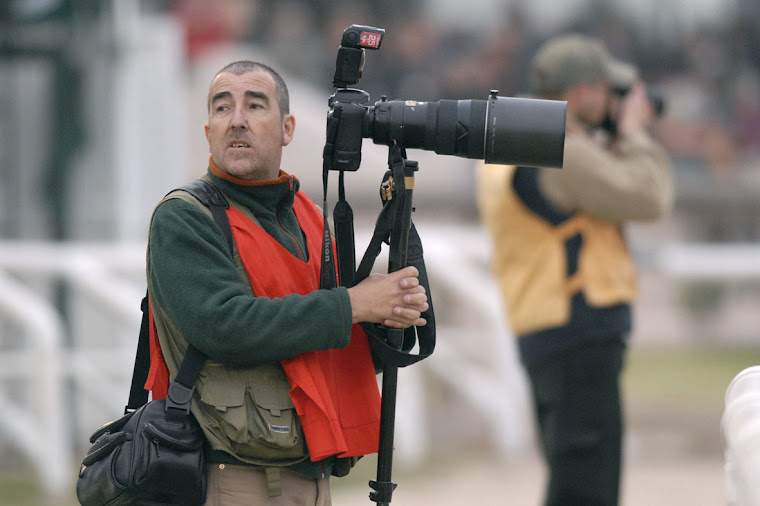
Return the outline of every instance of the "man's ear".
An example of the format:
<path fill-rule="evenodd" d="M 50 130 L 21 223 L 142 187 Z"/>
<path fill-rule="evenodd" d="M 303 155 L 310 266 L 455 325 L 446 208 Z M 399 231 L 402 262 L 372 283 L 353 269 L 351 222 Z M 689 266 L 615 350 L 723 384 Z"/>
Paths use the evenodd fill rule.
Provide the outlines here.
<path fill-rule="evenodd" d="M 292 141 L 295 129 L 295 117 L 291 114 L 286 114 L 283 119 L 283 134 L 282 145 L 286 146 Z"/>
<path fill-rule="evenodd" d="M 209 125 L 207 124 L 204 126 L 205 136 L 207 140 L 208 142 L 209 140 Z"/>

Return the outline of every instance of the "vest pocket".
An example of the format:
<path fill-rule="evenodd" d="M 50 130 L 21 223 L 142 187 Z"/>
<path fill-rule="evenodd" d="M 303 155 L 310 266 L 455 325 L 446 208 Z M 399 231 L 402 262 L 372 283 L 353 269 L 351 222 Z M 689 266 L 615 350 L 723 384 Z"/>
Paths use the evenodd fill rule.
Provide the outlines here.
<path fill-rule="evenodd" d="M 252 433 L 253 437 L 257 439 L 264 445 L 269 445 L 273 448 L 288 450 L 297 446 L 301 441 L 303 436 L 299 434 L 300 424 L 292 401 L 289 396 L 289 388 L 285 391 L 273 385 L 267 387 L 260 385 L 248 385 L 248 392 L 252 401 L 249 416 L 255 428 Z"/>
<path fill-rule="evenodd" d="M 220 367 L 210 368 L 207 375 L 201 378 L 201 415 L 196 417 L 204 427 L 213 448 L 224 450 L 243 460 L 249 460 L 256 464 L 257 459 L 273 460 L 288 459 L 300 459 L 306 455 L 303 432 L 289 393 L 289 386 L 284 371 L 278 366 L 266 365 L 260 367 L 242 370 L 230 370 Z"/>

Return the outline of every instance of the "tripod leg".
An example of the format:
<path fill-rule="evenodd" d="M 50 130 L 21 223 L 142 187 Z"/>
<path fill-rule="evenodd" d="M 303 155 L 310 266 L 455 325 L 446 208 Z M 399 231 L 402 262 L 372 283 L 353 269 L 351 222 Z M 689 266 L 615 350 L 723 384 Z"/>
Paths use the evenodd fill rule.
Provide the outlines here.
<path fill-rule="evenodd" d="M 382 397 L 381 404 L 380 437 L 378 454 L 377 479 L 369 484 L 375 491 L 370 494 L 370 499 L 383 506 L 387 506 L 391 501 L 392 494 L 397 485 L 392 480 L 393 444 L 394 440 L 398 367 L 387 363 L 383 369 Z M 389 273 L 406 267 L 408 248 L 408 238 L 411 227 L 412 201 L 412 194 L 414 186 L 414 173 L 417 169 L 417 163 L 403 159 L 400 155 L 394 162 L 402 161 L 404 163 L 392 163 L 395 191 L 395 198 L 402 198 L 401 218 L 395 222 L 390 236 Z M 390 346 L 400 350 L 403 344 L 404 329 L 387 329 L 387 341 Z M 392 147 L 390 157 L 394 157 L 393 150 L 398 148 Z"/>

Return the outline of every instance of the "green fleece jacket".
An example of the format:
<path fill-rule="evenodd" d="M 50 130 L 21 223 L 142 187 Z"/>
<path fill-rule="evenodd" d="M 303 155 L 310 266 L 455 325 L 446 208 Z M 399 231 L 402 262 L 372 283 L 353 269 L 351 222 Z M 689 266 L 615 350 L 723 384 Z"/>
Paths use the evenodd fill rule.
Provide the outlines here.
<path fill-rule="evenodd" d="M 216 223 L 200 209 L 181 199 L 169 199 L 156 209 L 150 229 L 150 246 L 147 259 L 149 282 L 156 300 L 187 340 L 208 356 L 230 367 L 247 367 L 279 361 L 310 351 L 344 347 L 349 344 L 352 322 L 351 306 L 347 290 L 342 287 L 273 299 L 255 296 L 248 282 L 237 268 L 225 238 Z M 285 175 L 271 184 L 259 186 L 241 186 L 219 178 L 208 171 L 209 176 L 229 198 L 250 210 L 264 229 L 293 254 L 301 258 L 308 257 L 305 240 L 292 208 L 295 194 L 299 187 L 298 179 Z"/>
<path fill-rule="evenodd" d="M 230 367 L 249 367 L 276 362 L 310 351 L 345 347 L 349 344 L 352 325 L 352 314 L 348 293 L 345 287 L 316 291 L 303 296 L 295 294 L 280 298 L 256 297 L 248 281 L 236 266 L 236 260 L 223 234 L 212 218 L 201 209 L 181 199 L 169 199 L 158 206 L 152 219 L 147 263 L 148 281 L 157 303 L 186 339 L 210 358 Z M 308 259 L 309 253 L 293 210 L 294 197 L 299 188 L 298 180 L 286 174 L 268 184 L 257 186 L 242 186 L 216 177 L 209 168 L 208 176 L 238 208 L 247 208 L 266 231 L 298 258 Z M 320 462 L 304 461 L 289 468 L 316 478 L 322 478 L 331 474 L 336 460 L 331 457 Z M 215 461 L 240 463 L 222 452 L 213 451 Z"/>

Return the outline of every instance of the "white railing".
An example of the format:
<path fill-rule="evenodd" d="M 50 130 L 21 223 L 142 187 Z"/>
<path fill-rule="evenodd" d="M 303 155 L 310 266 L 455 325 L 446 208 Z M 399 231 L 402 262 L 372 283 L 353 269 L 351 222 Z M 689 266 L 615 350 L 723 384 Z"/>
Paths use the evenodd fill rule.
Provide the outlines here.
<path fill-rule="evenodd" d="M 144 269 L 144 245 L 78 245 L 55 243 L 3 242 L 0 247 L 0 342 L 8 343 L 0 354 L 0 436 L 16 445 L 37 468 L 43 489 L 50 495 L 62 495 L 74 477 L 71 435 L 93 430 L 97 427 L 90 417 L 82 418 L 83 413 L 93 412 L 85 404 L 95 401 L 98 424 L 118 414 L 127 396 L 114 396 L 114 385 L 123 384 L 131 370 L 130 357 L 134 357 L 136 330 L 140 317 L 139 304 L 143 293 L 137 283 L 127 280 L 128 274 L 139 275 Z M 70 293 L 69 301 L 85 306 L 79 318 L 66 317 L 57 310 L 48 293 L 56 283 L 61 283 Z M 96 331 L 100 336 L 99 342 L 82 342 L 77 335 L 68 335 L 64 321 L 72 328 L 87 327 L 87 320 L 94 315 L 107 316 Z M 131 342 L 119 342 L 120 328 L 133 329 Z M 74 395 L 68 395 L 65 388 L 71 380 Z M 23 388 L 12 391 L 10 386 L 22 384 Z M 75 419 L 83 426 L 71 427 Z"/>
<path fill-rule="evenodd" d="M 63 372 L 61 351 L 64 333 L 60 317 L 47 302 L 14 278 L 0 272 L 0 313 L 3 319 L 19 326 L 26 339 L 25 346 L 18 350 L 0 353 L 0 380 L 20 378 L 26 380 L 28 387 L 25 391 L 17 393 L 21 400 L 17 402 L 4 387 L 0 392 L 0 427 L 36 465 L 44 479 L 43 483 L 47 492 L 57 492 L 67 485 L 69 467 L 67 438 L 68 434 L 68 421 L 64 413 L 62 384 Z"/>
<path fill-rule="evenodd" d="M 22 383 L 29 385 L 34 396 L 0 396 L 6 408 L 0 411 L 0 436 L 18 447 L 37 467 L 43 488 L 52 495 L 62 494 L 70 487 L 85 439 L 96 426 L 119 415 L 127 396 L 140 318 L 139 304 L 144 292 L 144 246 L 132 244 L 77 244 L 0 242 L 0 338 L 9 337 L 17 346 L 0 352 L 0 386 Z M 456 313 L 469 315 L 462 323 L 451 322 L 449 307 L 438 305 L 438 341 L 435 357 L 400 371 L 399 404 L 396 435 L 399 460 L 409 466 L 426 457 L 430 447 L 425 385 L 430 376 L 454 392 L 473 418 L 485 421 L 493 447 L 507 456 L 528 443 L 529 422 L 523 404 L 526 398 L 512 339 L 502 321 L 498 298 L 488 276 L 483 238 L 455 226 L 425 231 L 426 261 L 435 292 L 458 305 Z M 53 283 L 64 283 L 72 299 L 67 306 L 74 314 L 60 315 L 47 293 Z M 17 323 L 18 335 L 8 336 L 10 327 L 7 323 Z M 447 246 L 451 240 L 460 245 L 456 250 Z M 73 392 L 65 392 L 64 385 L 73 384 Z M 384 266 L 382 257 L 378 261 L 379 271 Z"/>
<path fill-rule="evenodd" d="M 655 268 L 672 278 L 679 279 L 706 281 L 718 281 L 722 282 L 731 281 L 760 280 L 760 248 L 757 244 L 737 243 L 723 243 L 719 244 L 672 244 L 664 246 L 655 253 Z"/>
<path fill-rule="evenodd" d="M 741 371 L 728 386 L 725 396 L 725 406 L 720 427 L 724 452 L 724 480 L 727 506 L 752 506 L 760 504 L 760 483 L 757 478 L 760 467 L 760 364 Z M 685 244 L 665 246 L 655 256 L 657 269 L 675 279 L 724 282 L 731 281 L 760 281 L 760 245 L 735 243 L 715 245 L 689 245 Z"/>
<path fill-rule="evenodd" d="M 489 270 L 489 246 L 484 232 L 478 227 L 424 224 L 418 227 L 424 247 L 426 268 L 430 280 L 436 318 L 436 348 L 433 356 L 415 365 L 401 370 L 399 377 L 398 411 L 396 447 L 402 463 L 413 465 L 426 457 L 432 442 L 424 402 L 427 396 L 423 382 L 425 376 L 454 393 L 456 398 L 451 398 L 452 416 L 460 416 L 458 433 L 466 437 L 483 424 L 486 443 L 499 455 L 505 458 L 513 457 L 530 448 L 532 428 L 526 381 L 518 360 L 513 335 L 506 325 L 500 296 Z M 358 247 L 365 243 L 357 238 Z M 376 265 L 385 265 L 379 259 Z"/>
<path fill-rule="evenodd" d="M 145 291 L 144 270 L 145 247 L 141 244 L 85 244 L 0 242 L 0 393 L 0 438 L 22 451 L 37 467 L 43 488 L 52 495 L 62 494 L 70 487 L 88 435 L 98 425 L 120 414 L 127 397 L 140 319 L 139 303 Z M 532 427 L 526 384 L 516 356 L 515 344 L 504 320 L 500 296 L 488 269 L 489 247 L 485 235 L 477 226 L 432 224 L 419 225 L 436 308 L 437 326 L 437 349 L 432 358 L 400 371 L 396 444 L 400 462 L 412 465 L 427 456 L 432 441 L 426 406 L 427 385 L 435 384 L 451 393 L 460 413 L 469 413 L 460 430 L 472 429 L 466 423 L 485 426 L 489 444 L 507 458 L 530 446 Z M 744 246 L 671 245 L 654 252 L 651 266 L 676 279 L 760 279 L 760 248 Z M 727 480 L 749 488 L 755 483 L 742 478 L 746 463 L 754 462 L 756 452 L 752 445 L 731 445 L 731 465 L 727 467 Z M 754 411 L 743 411 L 743 424 L 723 422 L 724 441 L 729 443 L 748 434 L 744 428 L 754 426 Z M 65 316 L 56 309 L 51 294 L 56 283 L 66 287 L 69 299 Z M 746 401 L 752 393 L 749 386 L 731 388 Z M 369 236 L 357 232 L 357 247 L 365 246 Z M 743 276 L 736 271 L 736 264 L 743 265 Z M 377 264 L 380 271 L 385 265 L 381 257 Z"/>

